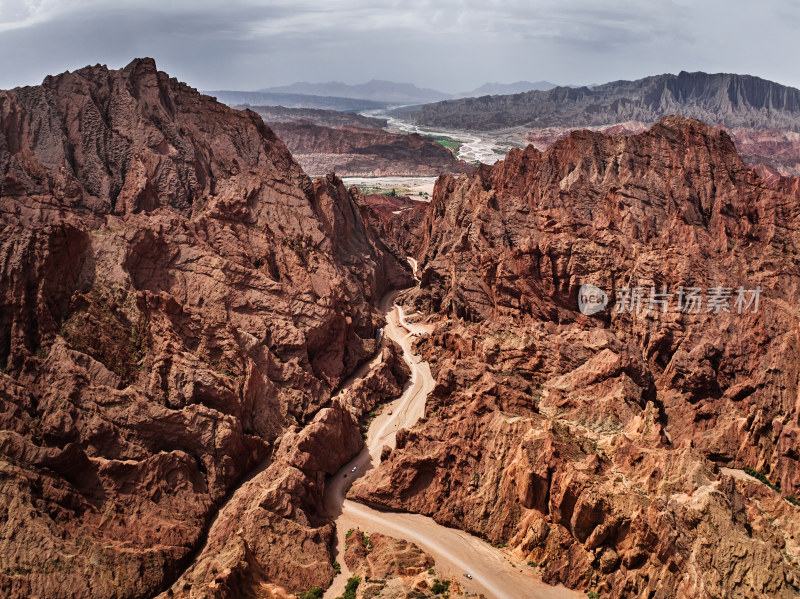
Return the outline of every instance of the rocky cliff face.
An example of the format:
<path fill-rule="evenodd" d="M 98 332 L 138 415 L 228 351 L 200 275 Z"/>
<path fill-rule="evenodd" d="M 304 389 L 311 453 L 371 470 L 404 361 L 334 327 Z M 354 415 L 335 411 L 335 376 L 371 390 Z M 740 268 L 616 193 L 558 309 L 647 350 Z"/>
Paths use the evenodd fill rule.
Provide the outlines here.
<path fill-rule="evenodd" d="M 432 140 L 416 134 L 405 135 L 384 131 L 378 128 L 359 126 L 343 126 L 331 127 L 303 121 L 287 122 L 269 122 L 270 126 L 286 144 L 302 167 L 311 174 L 322 174 L 333 171 L 340 175 L 361 176 L 433 176 L 449 173 L 472 172 L 473 167 L 457 159 L 451 151 Z"/>
<path fill-rule="evenodd" d="M 239 547 L 239 557 L 213 596 L 239 596 L 257 583 L 277 583 L 293 591 L 330 582 L 330 525 L 316 517 L 325 477 L 360 450 L 361 440 L 352 413 L 331 399 L 331 392 L 377 348 L 374 334 L 382 319 L 374 304 L 388 286 L 406 284 L 410 275 L 364 223 L 358 202 L 334 176 L 312 182 L 258 115 L 231 109 L 156 70 L 153 60 L 139 59 L 117 72 L 98 66 L 47 78 L 42 85 L 0 92 L 0 466 L 3 472 L 0 499 L 0 588 L 6 597 L 148 597 L 172 583 L 204 542 L 209 522 L 243 476 L 261 463 L 257 519 L 223 535 Z M 192 579 L 207 589 L 220 573 L 214 565 Z"/>
<path fill-rule="evenodd" d="M 418 254 L 424 239 L 423 227 L 429 207 L 428 202 L 401 196 L 393 197 L 382 194 L 370 194 L 361 197 L 361 202 L 365 208 L 362 214 L 381 238 L 399 259 L 404 259 Z M 358 194 L 357 188 L 353 188 L 353 192 Z"/>
<path fill-rule="evenodd" d="M 589 88 L 558 87 L 547 91 L 535 91 L 519 94 L 460 99 L 429 104 L 417 109 L 398 109 L 398 114 L 424 125 L 457 129 L 486 130 L 528 125 L 537 127 L 570 126 L 601 126 L 633 120 L 652 123 L 669 114 L 677 114 L 732 128 L 798 130 L 798 117 L 800 113 L 800 90 L 748 75 L 692 73 L 682 72 L 677 75 L 664 74 L 633 81 L 617 81 Z"/>
<path fill-rule="evenodd" d="M 355 483 L 351 496 L 374 505 L 419 512 L 508 546 L 521 557 L 538 564 L 545 579 L 618 597 L 792 597 L 800 590 L 797 495 L 800 489 L 797 313 L 800 208 L 797 179 L 779 179 L 769 184 L 742 163 L 728 134 L 694 121 L 671 116 L 644 133 L 631 136 L 576 132 L 546 150 L 512 150 L 504 161 L 468 176 L 439 178 L 422 233 L 420 291 L 410 301 L 425 312 L 446 317 L 431 337 L 417 340 L 417 348 L 431 363 L 438 382 L 423 420 L 411 430 L 398 435 L 397 446 L 374 473 Z M 583 284 L 593 284 L 609 293 L 610 305 L 589 317 L 579 312 L 578 293 Z M 679 289 L 700 288 L 704 303 L 699 310 L 677 308 Z M 761 291 L 759 308 L 736 309 L 738 288 Z M 714 303 L 708 292 L 717 287 L 730 294 L 728 301 Z M 666 301 L 649 307 L 651 287 Z M 626 301 L 632 288 L 643 295 L 641 303 Z M 741 471 L 744 466 L 770 483 L 771 487 Z"/>

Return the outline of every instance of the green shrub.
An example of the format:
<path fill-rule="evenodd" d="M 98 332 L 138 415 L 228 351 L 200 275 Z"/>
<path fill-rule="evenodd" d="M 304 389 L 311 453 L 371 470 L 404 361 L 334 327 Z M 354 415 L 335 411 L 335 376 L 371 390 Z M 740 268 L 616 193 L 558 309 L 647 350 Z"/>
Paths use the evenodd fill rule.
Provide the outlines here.
<path fill-rule="evenodd" d="M 439 138 L 434 138 L 434 141 L 450 150 L 453 154 L 457 155 L 460 148 L 462 144 L 454 139 L 446 137 Z"/>
<path fill-rule="evenodd" d="M 313 587 L 305 592 L 299 593 L 298 596 L 299 599 L 321 599 L 324 594 L 323 590 L 319 587 Z"/>
<path fill-rule="evenodd" d="M 332 566 L 337 575 L 341 573 L 341 566 L 339 562 L 335 560 L 334 561 L 332 564 Z"/>
<path fill-rule="evenodd" d="M 355 575 L 349 578 L 346 585 L 344 593 L 337 599 L 355 599 L 357 589 L 361 581 L 361 576 Z"/>
<path fill-rule="evenodd" d="M 444 580 L 434 579 L 433 585 L 431 587 L 431 592 L 438 595 L 443 593 L 449 590 L 449 588 L 451 581 L 449 580 Z"/>
<path fill-rule="evenodd" d="M 772 484 L 764 473 L 754 469 L 746 466 L 742 469 L 745 473 L 755 478 L 761 482 L 765 484 L 775 491 L 780 492 L 780 486 Z"/>

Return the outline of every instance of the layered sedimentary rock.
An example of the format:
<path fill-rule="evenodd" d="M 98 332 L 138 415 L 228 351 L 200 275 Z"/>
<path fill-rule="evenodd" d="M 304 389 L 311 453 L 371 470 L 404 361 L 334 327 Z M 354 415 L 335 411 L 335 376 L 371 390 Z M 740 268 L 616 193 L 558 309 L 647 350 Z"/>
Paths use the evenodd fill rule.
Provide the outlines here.
<path fill-rule="evenodd" d="M 117 72 L 98 65 L 46 79 L 42 85 L 0 92 L 0 485 L 0 594 L 7 597 L 149 597 L 170 585 L 204 545 L 213 546 L 220 537 L 205 537 L 208 526 L 247 472 L 260 477 L 258 512 L 231 527 L 225 507 L 214 523 L 231 543 L 223 557 L 232 559 L 227 578 L 212 565 L 196 564 L 195 592 L 207 592 L 220 575 L 213 597 L 238 596 L 258 584 L 295 591 L 330 582 L 330 524 L 316 517 L 325 478 L 361 449 L 356 410 L 331 400 L 332 391 L 378 348 L 374 333 L 383 320 L 375 305 L 387 288 L 408 283 L 410 275 L 361 219 L 362 208 L 335 176 L 311 182 L 286 148 L 256 113 L 231 109 L 156 70 L 153 60 L 139 59 Z"/>
<path fill-rule="evenodd" d="M 417 134 L 404 135 L 364 126 L 323 126 L 307 121 L 269 122 L 270 126 L 284 142 L 301 165 L 310 175 L 319 175 L 333 171 L 340 175 L 363 176 L 432 176 L 448 173 L 472 172 L 473 167 L 457 159 L 451 151 L 433 140 Z"/>
<path fill-rule="evenodd" d="M 471 177 L 440 177 L 423 231 L 418 259 L 423 283 L 408 301 L 440 321 L 434 333 L 415 342 L 438 380 L 423 419 L 411 431 L 399 431 L 396 449 L 386 455 L 379 468 L 354 484 L 350 496 L 373 505 L 419 512 L 508 547 L 540 568 L 544 579 L 617 597 L 793 597 L 800 588 L 797 496 L 800 485 L 797 391 L 800 363 L 796 299 L 799 288 L 800 198 L 797 179 L 764 180 L 743 164 L 729 135 L 695 121 L 671 116 L 644 133 L 631 136 L 576 132 L 542 153 L 532 147 L 511 151 L 504 162 L 481 168 Z M 589 316 L 579 311 L 579 288 L 592 284 L 608 293 L 609 306 Z M 698 287 L 703 303 L 698 310 L 678 307 L 679 294 Z M 759 288 L 759 306 L 736 303 L 740 288 L 748 301 Z M 763 477 L 771 487 L 742 472 L 744 466 Z"/>
<path fill-rule="evenodd" d="M 736 129 L 729 132 L 736 145 L 737 150 L 745 162 L 752 165 L 764 165 L 773 169 L 781 175 L 786 176 L 800 177 L 800 133 L 788 130 L 768 129 L 757 130 L 743 129 Z"/>

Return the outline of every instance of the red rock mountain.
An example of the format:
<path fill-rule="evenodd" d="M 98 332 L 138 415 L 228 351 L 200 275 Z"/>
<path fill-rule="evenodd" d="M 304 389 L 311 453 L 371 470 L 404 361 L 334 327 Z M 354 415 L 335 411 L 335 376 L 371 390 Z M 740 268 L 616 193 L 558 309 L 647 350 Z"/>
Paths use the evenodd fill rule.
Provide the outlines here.
<path fill-rule="evenodd" d="M 748 129 L 744 128 L 730 129 L 720 127 L 730 135 L 742 160 L 750 166 L 756 168 L 768 178 L 776 175 L 796 177 L 800 176 L 800 133 L 790 130 L 768 129 Z M 549 127 L 526 131 L 522 137 L 525 143 L 529 143 L 543 151 L 556 140 L 565 138 L 573 131 L 580 129 L 575 127 Z M 649 128 L 647 124 L 635 120 L 611 125 L 591 128 L 605 134 L 629 134 L 641 133 Z"/>
<path fill-rule="evenodd" d="M 152 59 L 141 59 L 116 72 L 99 65 L 45 79 L 42 85 L 0 92 L 0 476 L 0 595 L 7 597 L 149 597 L 171 585 L 203 545 L 216 548 L 215 559 L 234 559 L 224 574 L 213 560 L 194 565 L 195 588 L 219 588 L 217 596 L 240 596 L 262 579 L 296 591 L 329 584 L 333 576 L 330 553 L 331 525 L 318 517 L 323 479 L 360 450 L 362 442 L 355 419 L 330 394 L 376 348 L 375 331 L 383 319 L 374 306 L 386 288 L 407 284 L 410 274 L 365 225 L 358 202 L 333 175 L 312 182 L 257 113 L 233 110 L 158 71 Z M 246 508 L 253 518 L 206 540 L 208 525 L 237 484 L 252 470 L 269 494 Z"/>
<path fill-rule="evenodd" d="M 468 176 L 439 178 L 420 237 L 421 289 L 406 300 L 434 318 L 436 333 L 417 341 L 417 348 L 431 364 L 438 383 L 419 425 L 398 435 L 397 449 L 353 488 L 350 496 L 377 506 L 415 511 L 510 547 L 519 557 L 538 564 L 545 579 L 615 597 L 795 597 L 800 589 L 800 507 L 799 403 L 800 349 L 797 297 L 800 290 L 800 196 L 795 178 L 768 183 L 744 165 L 727 133 L 678 117 L 667 117 L 645 133 L 629 136 L 576 131 L 543 153 L 533 148 L 511 151 L 505 160 Z M 697 314 L 672 308 L 647 310 L 650 288 L 661 291 L 693 288 L 729 290 L 728 310 L 705 303 Z M 606 290 L 611 305 L 590 317 L 579 312 L 578 293 L 584 283 Z M 734 302 L 738 288 L 761 291 L 759 308 L 737 311 Z M 642 311 L 624 307 L 624 289 L 643 290 Z M 405 244 L 415 239 L 396 229 Z"/>

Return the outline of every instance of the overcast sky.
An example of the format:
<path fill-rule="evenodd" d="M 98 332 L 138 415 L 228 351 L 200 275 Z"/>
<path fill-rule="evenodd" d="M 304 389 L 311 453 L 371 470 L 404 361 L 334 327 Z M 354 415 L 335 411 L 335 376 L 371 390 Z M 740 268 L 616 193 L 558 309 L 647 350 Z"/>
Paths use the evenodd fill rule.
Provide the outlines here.
<path fill-rule="evenodd" d="M 40 83 L 44 76 L 98 63 L 118 69 L 135 57 L 152 56 L 161 69 L 197 88 L 251 90 L 298 81 L 359 83 L 375 78 L 405 81 L 450 92 L 466 91 L 488 81 L 547 80 L 559 84 L 589 84 L 683 70 L 748 73 L 800 88 L 800 34 L 800 2 L 777 0 L 758 3 L 733 0 L 661 0 L 657 2 L 614 0 L 425 1 L 343 0 L 311 1 L 197 0 L 0 0 L 0 88 Z"/>

